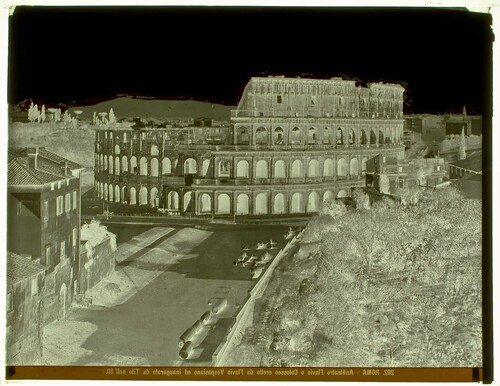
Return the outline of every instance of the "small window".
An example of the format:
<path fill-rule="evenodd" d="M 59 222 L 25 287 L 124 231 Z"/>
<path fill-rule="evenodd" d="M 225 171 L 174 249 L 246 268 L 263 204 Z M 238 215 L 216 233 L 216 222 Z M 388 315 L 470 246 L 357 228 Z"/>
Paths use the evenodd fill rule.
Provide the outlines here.
<path fill-rule="evenodd" d="M 109 138 L 108 137 L 108 134 L 106 130 L 104 133 L 105 133 L 105 139 Z"/>
<path fill-rule="evenodd" d="M 51 183 L 51 191 L 54 191 L 55 187 L 55 183 Z"/>
<path fill-rule="evenodd" d="M 64 241 L 63 240 L 60 244 L 60 257 L 62 258 L 66 256 L 66 253 L 65 248 L 66 242 Z"/>
<path fill-rule="evenodd" d="M 66 179 L 66 186 L 69 186 L 70 184 L 70 179 Z"/>
<path fill-rule="evenodd" d="M 38 278 L 33 278 L 31 282 L 31 295 L 35 295 L 38 294 Z"/>
<path fill-rule="evenodd" d="M 61 181 L 58 181 L 58 189 L 61 189 Z"/>
<path fill-rule="evenodd" d="M 58 196 L 56 200 L 56 215 L 61 215 L 63 212 L 63 196 Z"/>
<path fill-rule="evenodd" d="M 281 95 L 277 95 L 277 103 L 280 104 L 282 103 L 282 96 Z"/>
<path fill-rule="evenodd" d="M 72 204 L 73 204 L 72 208 L 75 209 L 77 208 L 77 192 L 75 191 L 73 191 L 73 200 Z"/>
<path fill-rule="evenodd" d="M 437 171 L 440 171 L 441 170 L 441 166 L 439 165 L 437 165 L 436 168 Z"/>
<path fill-rule="evenodd" d="M 68 213 L 70 211 L 71 207 L 71 197 L 70 193 L 67 193 L 65 196 L 65 212 Z"/>

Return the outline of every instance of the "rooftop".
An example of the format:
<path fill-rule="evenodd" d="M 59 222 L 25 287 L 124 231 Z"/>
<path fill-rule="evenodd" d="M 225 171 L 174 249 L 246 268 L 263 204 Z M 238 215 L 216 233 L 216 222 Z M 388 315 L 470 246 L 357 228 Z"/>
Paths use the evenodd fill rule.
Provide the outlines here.
<path fill-rule="evenodd" d="M 45 271 L 46 268 L 34 261 L 31 261 L 30 256 L 26 255 L 19 255 L 11 252 L 7 252 L 7 286 L 13 285 L 25 279 L 33 276 Z"/>

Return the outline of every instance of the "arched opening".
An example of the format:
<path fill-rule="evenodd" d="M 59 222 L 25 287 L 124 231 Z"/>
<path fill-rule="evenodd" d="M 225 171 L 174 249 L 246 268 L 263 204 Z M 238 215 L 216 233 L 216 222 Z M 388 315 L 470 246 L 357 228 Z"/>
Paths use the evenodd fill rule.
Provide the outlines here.
<path fill-rule="evenodd" d="M 303 176 L 303 172 L 302 161 L 300 160 L 294 160 L 292 164 L 291 171 L 291 178 L 299 178 Z"/>
<path fill-rule="evenodd" d="M 133 187 L 131 187 L 130 190 L 130 205 L 135 205 L 137 204 L 136 189 Z"/>
<path fill-rule="evenodd" d="M 367 143 L 367 138 L 366 133 L 364 129 L 361 130 L 361 135 L 360 142 L 362 145 L 366 145 Z"/>
<path fill-rule="evenodd" d="M 308 144 L 315 144 L 317 141 L 317 133 L 316 128 L 312 127 L 310 127 L 308 133 Z"/>
<path fill-rule="evenodd" d="M 356 137 L 355 133 L 353 129 L 352 128 L 349 132 L 349 144 L 351 145 L 355 144 L 356 141 Z"/>
<path fill-rule="evenodd" d="M 124 173 L 128 172 L 128 160 L 126 156 L 123 156 L 122 159 L 122 163 L 121 165 L 122 169 L 122 173 Z"/>
<path fill-rule="evenodd" d="M 378 143 L 382 145 L 384 144 L 384 135 L 382 130 L 380 130 L 379 133 L 379 141 Z"/>
<path fill-rule="evenodd" d="M 256 164 L 256 178 L 268 178 L 268 168 L 267 161 L 265 160 L 259 160 Z"/>
<path fill-rule="evenodd" d="M 121 198 L 121 193 L 119 185 L 116 185 L 114 189 L 115 189 L 114 196 L 115 202 L 119 203 Z"/>
<path fill-rule="evenodd" d="M 286 178 L 285 167 L 285 162 L 282 160 L 278 160 L 275 162 L 274 169 L 274 178 Z"/>
<path fill-rule="evenodd" d="M 119 155 L 120 153 L 120 147 L 117 143 L 114 148 L 114 151 L 115 155 Z"/>
<path fill-rule="evenodd" d="M 113 202 L 113 196 L 114 190 L 112 185 L 111 183 L 108 187 L 108 197 L 110 202 Z"/>
<path fill-rule="evenodd" d="M 344 158 L 340 158 L 337 163 L 337 176 L 342 178 L 347 176 L 347 164 L 345 159 Z"/>
<path fill-rule="evenodd" d="M 108 199 L 108 185 L 106 182 L 104 185 L 104 197 L 103 197 L 106 202 Z"/>
<path fill-rule="evenodd" d="M 370 144 L 376 144 L 377 140 L 375 132 L 372 130 L 370 130 Z"/>
<path fill-rule="evenodd" d="M 284 194 L 280 193 L 278 193 L 274 198 L 273 209 L 273 213 L 276 214 L 284 214 L 285 212 L 285 198 Z"/>
<path fill-rule="evenodd" d="M 99 196 L 102 200 L 104 196 L 104 190 L 103 185 L 104 187 L 103 183 L 98 184 L 100 185 Z"/>
<path fill-rule="evenodd" d="M 249 214 L 249 198 L 247 194 L 239 194 L 237 197 L 237 205 L 236 214 L 239 215 L 245 215 Z"/>
<path fill-rule="evenodd" d="M 229 214 L 230 212 L 230 198 L 228 194 L 223 193 L 218 195 L 217 200 L 217 213 L 220 214 Z"/>
<path fill-rule="evenodd" d="M 185 160 L 184 165 L 184 174 L 196 174 L 197 172 L 197 162 L 193 158 L 189 158 Z"/>
<path fill-rule="evenodd" d="M 148 192 L 146 187 L 141 187 L 139 194 L 139 205 L 147 205 L 148 197 Z"/>
<path fill-rule="evenodd" d="M 368 160 L 369 159 L 365 157 L 365 158 L 362 159 L 362 174 L 365 174 L 366 170 L 366 164 Z"/>
<path fill-rule="evenodd" d="M 120 173 L 120 158 L 117 156 L 115 159 L 115 164 L 114 169 L 115 175 L 119 175 Z"/>
<path fill-rule="evenodd" d="M 202 193 L 200 197 L 200 212 L 203 213 L 210 213 L 212 204 L 211 203 L 211 197 L 209 194 L 205 193 Z"/>
<path fill-rule="evenodd" d="M 318 160 L 314 159 L 312 159 L 309 161 L 308 172 L 308 177 L 318 177 L 319 175 L 319 164 Z"/>
<path fill-rule="evenodd" d="M 168 157 L 164 157 L 162 160 L 162 175 L 167 175 L 172 173 L 171 168 L 171 162 L 169 158 Z"/>
<path fill-rule="evenodd" d="M 210 164 L 210 159 L 204 159 L 202 163 L 202 176 L 205 177 L 207 176 L 208 171 Z"/>
<path fill-rule="evenodd" d="M 135 156 L 132 156 L 130 160 L 130 172 L 136 174 L 137 172 L 137 160 Z"/>
<path fill-rule="evenodd" d="M 125 186 L 123 186 L 121 192 L 121 199 L 122 203 L 126 203 L 128 202 L 127 197 L 127 187 Z"/>
<path fill-rule="evenodd" d="M 157 158 L 152 158 L 151 161 L 151 176 L 153 176 L 157 177 L 158 175 L 159 163 Z"/>
<path fill-rule="evenodd" d="M 337 195 L 337 198 L 343 198 L 348 197 L 348 195 L 346 191 L 344 190 L 340 190 Z"/>
<path fill-rule="evenodd" d="M 385 138 L 385 143 L 387 144 L 391 144 L 392 142 L 391 137 L 388 135 L 386 135 Z"/>
<path fill-rule="evenodd" d="M 267 195 L 264 193 L 258 193 L 256 197 L 256 202 L 255 209 L 254 213 L 257 215 L 262 214 L 267 214 Z"/>
<path fill-rule="evenodd" d="M 332 128 L 325 127 L 323 133 L 323 144 L 330 144 L 332 140 L 331 129 Z"/>
<path fill-rule="evenodd" d="M 104 163 L 104 171 L 108 170 L 108 159 L 105 155 L 103 159 Z"/>
<path fill-rule="evenodd" d="M 61 319 L 65 318 L 67 305 L 68 304 L 67 295 L 67 287 L 65 283 L 64 282 L 61 286 L 59 293 L 59 301 L 58 314 L 58 318 Z"/>
<path fill-rule="evenodd" d="M 183 199 L 183 209 L 185 213 L 187 211 L 190 204 L 191 203 L 192 193 L 193 192 L 189 191 L 185 193 Z"/>
<path fill-rule="evenodd" d="M 334 199 L 334 195 L 332 191 L 328 190 L 323 194 L 323 203 L 325 202 L 329 202 L 333 200 Z"/>
<path fill-rule="evenodd" d="M 283 145 L 284 143 L 284 132 L 282 128 L 281 127 L 277 127 L 274 131 L 273 138 L 273 143 L 276 145 Z"/>
<path fill-rule="evenodd" d="M 304 212 L 303 207 L 303 197 L 302 193 L 295 192 L 292 196 L 291 200 L 290 213 L 300 213 Z"/>
<path fill-rule="evenodd" d="M 339 145 L 343 145 L 344 143 L 343 132 L 342 128 L 339 127 L 337 130 L 336 139 L 336 144 Z"/>
<path fill-rule="evenodd" d="M 325 160 L 324 165 L 323 176 L 328 177 L 333 177 L 334 171 L 334 161 L 331 159 L 329 158 Z"/>
<path fill-rule="evenodd" d="M 236 144 L 248 145 L 249 143 L 249 132 L 247 128 L 242 126 L 243 127 L 240 127 L 236 128 Z"/>
<path fill-rule="evenodd" d="M 175 191 L 171 191 L 168 193 L 167 200 L 167 208 L 170 210 L 176 210 L 176 212 L 179 208 L 179 194 Z"/>
<path fill-rule="evenodd" d="M 356 177 L 357 177 L 359 172 L 358 163 L 358 159 L 356 158 L 351 158 L 350 163 L 350 170 L 349 175 L 350 173 L 351 178 Z"/>
<path fill-rule="evenodd" d="M 145 176 L 149 175 L 148 174 L 148 169 L 147 160 L 145 157 L 141 157 L 140 162 L 140 175 Z"/>
<path fill-rule="evenodd" d="M 307 210 L 308 213 L 313 213 L 319 211 L 319 194 L 316 192 L 311 192 L 309 195 L 308 199 Z"/>
<path fill-rule="evenodd" d="M 98 170 L 102 171 L 105 170 L 104 165 L 103 155 L 101 154 L 99 157 L 99 161 L 100 159 L 99 163 L 100 169 Z"/>
<path fill-rule="evenodd" d="M 301 130 L 299 127 L 295 127 L 292 129 L 291 136 L 291 143 L 294 144 L 300 144 L 301 142 Z"/>
<path fill-rule="evenodd" d="M 238 160 L 237 166 L 236 177 L 239 178 L 249 178 L 249 165 L 248 161 L 244 160 L 240 160 L 239 162 Z"/>
<path fill-rule="evenodd" d="M 155 187 L 153 187 L 150 192 L 150 201 L 151 207 L 158 207 L 159 200 L 158 193 L 158 189 Z"/>
<path fill-rule="evenodd" d="M 263 127 L 259 127 L 256 131 L 255 136 L 255 143 L 258 145 L 267 145 L 268 143 L 268 138 L 267 129 Z"/>
<path fill-rule="evenodd" d="M 150 150 L 150 155 L 153 156 L 158 156 L 159 154 L 159 150 L 157 145 L 156 144 L 152 144 Z"/>
<path fill-rule="evenodd" d="M 219 176 L 222 177 L 230 177 L 231 163 L 229 160 L 220 160 L 219 163 Z"/>
<path fill-rule="evenodd" d="M 109 164 L 108 162 L 109 170 L 108 168 L 109 174 L 113 174 L 114 170 L 113 167 L 114 161 L 112 156 L 110 154 L 109 159 Z"/>

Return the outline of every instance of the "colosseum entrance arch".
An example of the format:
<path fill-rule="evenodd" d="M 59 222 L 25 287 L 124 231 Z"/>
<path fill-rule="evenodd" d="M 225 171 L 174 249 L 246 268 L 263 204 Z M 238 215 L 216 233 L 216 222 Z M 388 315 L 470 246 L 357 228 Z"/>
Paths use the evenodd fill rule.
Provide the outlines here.
<path fill-rule="evenodd" d="M 303 172 L 302 161 L 300 160 L 294 160 L 292 164 L 291 171 L 291 177 L 294 178 L 299 178 L 303 176 Z"/>
<path fill-rule="evenodd" d="M 121 198 L 121 194 L 119 185 L 116 185 L 114 189 L 115 189 L 114 196 L 115 202 L 119 203 Z"/>
<path fill-rule="evenodd" d="M 274 178 L 286 178 L 285 169 L 285 164 L 283 160 L 278 160 L 275 162 L 274 169 Z"/>
<path fill-rule="evenodd" d="M 133 173 L 137 173 L 137 160 L 135 156 L 132 156 L 130 160 L 130 172 Z"/>
<path fill-rule="evenodd" d="M 147 205 L 148 197 L 148 193 L 147 188 L 143 186 L 144 187 L 141 187 L 139 194 L 139 205 Z"/>
<path fill-rule="evenodd" d="M 347 164 L 345 159 L 344 158 L 340 158 L 337 163 L 337 175 L 338 177 L 345 178 L 347 175 Z"/>
<path fill-rule="evenodd" d="M 358 177 L 359 167 L 358 159 L 356 158 L 352 158 L 350 161 L 350 173 L 351 178 Z"/>
<path fill-rule="evenodd" d="M 158 207 L 159 198 L 158 195 L 158 189 L 155 187 L 153 187 L 150 192 L 150 201 L 151 207 Z"/>
<path fill-rule="evenodd" d="M 178 210 L 179 208 L 179 194 L 175 191 L 171 191 L 168 193 L 167 209 L 172 210 Z"/>
<path fill-rule="evenodd" d="M 140 162 L 140 175 L 145 176 L 149 175 L 148 174 L 148 169 L 147 160 L 145 157 L 141 157 Z"/>
<path fill-rule="evenodd" d="M 126 156 L 123 156 L 122 159 L 122 173 L 128 172 L 128 160 Z"/>
<path fill-rule="evenodd" d="M 202 163 L 202 176 L 205 177 L 207 176 L 208 171 L 210 164 L 210 159 L 204 159 Z"/>
<path fill-rule="evenodd" d="M 344 190 L 340 190 L 337 194 L 337 198 L 344 198 L 348 197 L 348 195 L 346 191 Z"/>
<path fill-rule="evenodd" d="M 228 194 L 224 193 L 218 195 L 217 200 L 217 213 L 220 214 L 229 214 L 230 212 L 230 198 Z"/>
<path fill-rule="evenodd" d="M 333 160 L 328 158 L 328 159 L 325 160 L 323 170 L 323 175 L 327 177 L 333 177 L 334 171 L 334 164 Z"/>
<path fill-rule="evenodd" d="M 247 194 L 239 194 L 237 197 L 237 205 L 236 214 L 239 215 L 245 215 L 249 214 L 249 198 Z"/>
<path fill-rule="evenodd" d="M 154 158 L 152 158 L 151 161 L 151 176 L 153 176 L 157 177 L 158 175 L 158 168 L 159 162 L 158 164 L 158 159 Z"/>
<path fill-rule="evenodd" d="M 168 157 L 164 157 L 162 160 L 162 175 L 172 174 L 171 173 L 171 162 L 169 158 Z"/>
<path fill-rule="evenodd" d="M 309 213 L 313 213 L 318 211 L 319 209 L 319 194 L 316 192 L 311 192 L 309 195 L 308 199 L 307 212 Z"/>
<path fill-rule="evenodd" d="M 186 212 L 191 201 L 192 196 L 192 192 L 190 191 L 189 191 L 185 193 L 183 199 L 183 208 L 184 212 Z"/>
<path fill-rule="evenodd" d="M 268 178 L 268 168 L 267 161 L 263 160 L 259 160 L 256 165 L 256 178 Z"/>
<path fill-rule="evenodd" d="M 264 193 L 259 193 L 256 197 L 255 214 L 266 214 L 268 213 L 267 208 L 267 195 Z"/>
<path fill-rule="evenodd" d="M 236 177 L 239 178 L 248 178 L 249 176 L 249 165 L 248 161 L 244 160 L 240 160 L 239 162 L 238 160 L 237 166 Z"/>
<path fill-rule="evenodd" d="M 292 195 L 290 213 L 302 213 L 303 211 L 303 195 L 297 192 Z"/>
<path fill-rule="evenodd" d="M 135 205 L 137 204 L 136 189 L 133 187 L 131 187 L 130 190 L 130 205 Z"/>
<path fill-rule="evenodd" d="M 284 214 L 285 212 L 285 199 L 284 194 L 280 193 L 278 193 L 274 198 L 273 209 L 273 213 L 276 214 Z"/>
<path fill-rule="evenodd" d="M 255 143 L 258 145 L 267 145 L 268 143 L 268 134 L 267 129 L 263 127 L 259 127 L 256 131 L 255 136 Z"/>
<path fill-rule="evenodd" d="M 323 194 L 323 203 L 325 202 L 329 202 L 333 200 L 334 199 L 334 195 L 332 191 L 328 190 Z"/>
<path fill-rule="evenodd" d="M 184 174 L 196 174 L 197 172 L 197 162 L 193 158 L 189 158 L 185 160 L 184 165 Z"/>
<path fill-rule="evenodd" d="M 212 207 L 211 196 L 207 193 L 202 193 L 200 197 L 200 212 L 203 213 L 211 213 Z"/>
<path fill-rule="evenodd" d="M 314 159 L 311 159 L 309 163 L 308 170 L 308 177 L 318 177 L 319 175 L 319 164 L 318 160 Z"/>

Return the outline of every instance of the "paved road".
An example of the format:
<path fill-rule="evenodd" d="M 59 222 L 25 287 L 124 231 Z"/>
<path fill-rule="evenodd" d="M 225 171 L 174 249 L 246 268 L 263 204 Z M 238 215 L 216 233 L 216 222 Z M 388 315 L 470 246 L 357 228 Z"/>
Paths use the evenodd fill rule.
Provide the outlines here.
<path fill-rule="evenodd" d="M 148 364 L 152 366 L 206 365 L 210 363 L 211 357 L 226 329 L 230 319 L 244 298 L 252 284 L 248 269 L 236 267 L 231 263 L 241 251 L 242 245 L 254 245 L 258 242 L 272 238 L 283 243 L 284 227 L 253 227 L 238 228 L 234 226 L 230 229 L 219 229 L 210 231 L 187 228 L 176 229 L 162 237 L 161 243 L 143 248 L 142 253 L 135 253 L 133 259 L 123 261 L 116 269 L 121 269 L 134 264 L 136 269 L 162 271 L 156 278 L 122 304 L 113 307 L 96 309 L 75 309 L 70 316 L 71 320 L 94 324 L 97 328 L 81 345 L 87 354 L 75 361 L 72 365 L 107 364 L 115 363 L 108 358 L 132 357 L 138 359 L 139 364 Z M 229 299 L 229 305 L 219 317 L 214 319 L 195 341 L 195 358 L 182 362 L 178 356 L 179 348 L 177 344 L 179 336 L 210 308 L 210 303 L 225 297 Z M 145 226 L 122 225 L 115 231 L 123 234 L 122 241 L 130 240 L 136 234 L 146 230 Z M 151 261 L 167 254 L 175 254 L 179 257 L 166 265 Z M 141 256 L 148 256 L 148 265 L 141 260 Z"/>

